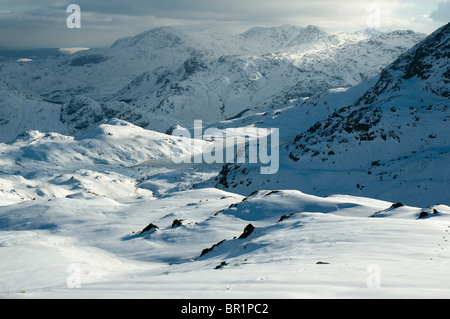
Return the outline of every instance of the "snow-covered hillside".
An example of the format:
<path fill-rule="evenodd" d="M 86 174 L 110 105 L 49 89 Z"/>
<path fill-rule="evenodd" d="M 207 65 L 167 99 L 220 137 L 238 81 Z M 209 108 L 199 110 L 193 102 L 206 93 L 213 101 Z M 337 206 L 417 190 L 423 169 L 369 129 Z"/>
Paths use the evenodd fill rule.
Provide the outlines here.
<path fill-rule="evenodd" d="M 3 61 L 0 65 L 1 79 L 16 91 L 32 94 L 51 102 L 61 104 L 61 117 L 57 116 L 45 122 L 52 122 L 54 128 L 67 125 L 67 129 L 56 130 L 62 134 L 80 134 L 104 119 L 119 118 L 148 129 L 165 132 L 173 125 L 192 126 L 195 119 L 200 119 L 209 124 L 258 112 L 270 110 L 295 98 L 305 97 L 336 87 L 350 87 L 377 74 L 402 53 L 421 40 L 425 35 L 411 31 L 397 31 L 374 34 L 360 32 L 351 34 L 328 31 L 314 26 L 302 27 L 286 25 L 272 28 L 253 28 L 239 35 L 224 34 L 206 30 L 196 31 L 173 27 L 160 27 L 135 36 L 117 40 L 110 48 L 85 50 L 29 61 Z M 1 98 L 0 108 L 6 108 L 10 100 Z M 0 136 L 0 141 L 11 141 L 9 136 Z M 21 123 L 28 128 L 34 125 Z"/>
<path fill-rule="evenodd" d="M 47 101 L 35 94 L 21 92 L 17 90 L 0 80 L 0 142 L 13 141 L 21 134 L 31 130 L 37 130 L 47 132 L 59 132 L 64 135 L 68 133 L 65 125 L 59 121 L 61 110 L 61 104 L 53 103 Z"/>
<path fill-rule="evenodd" d="M 450 292 L 449 282 L 445 281 L 450 259 L 448 240 L 450 225 L 450 206 L 414 207 L 380 200 L 344 195 L 321 197 L 310 195 L 294 190 L 258 191 L 246 196 L 213 188 L 191 189 L 192 185 L 217 174 L 219 168 L 196 170 L 128 165 L 139 162 L 144 158 L 165 158 L 172 136 L 150 132 L 120 121 L 112 121 L 77 138 L 55 134 L 32 132 L 11 144 L 0 144 L 2 154 L 0 182 L 0 249 L 2 254 L 0 289 L 1 298 L 368 298 L 447 298 Z"/>
<path fill-rule="evenodd" d="M 267 127 L 280 127 L 280 171 L 272 176 L 261 176 L 258 169 L 245 164 L 240 165 L 228 164 L 210 185 L 237 192 L 245 195 L 259 189 L 276 189 L 281 188 L 296 189 L 324 196 L 339 193 L 373 197 L 391 201 L 402 201 L 414 205 L 428 205 L 449 202 L 450 190 L 444 186 L 450 184 L 449 150 L 448 137 L 450 132 L 448 123 L 449 89 L 449 25 L 446 25 L 401 56 L 378 76 L 347 90 L 333 90 L 317 95 L 288 108 L 232 122 L 224 123 L 222 127 L 252 125 Z"/>

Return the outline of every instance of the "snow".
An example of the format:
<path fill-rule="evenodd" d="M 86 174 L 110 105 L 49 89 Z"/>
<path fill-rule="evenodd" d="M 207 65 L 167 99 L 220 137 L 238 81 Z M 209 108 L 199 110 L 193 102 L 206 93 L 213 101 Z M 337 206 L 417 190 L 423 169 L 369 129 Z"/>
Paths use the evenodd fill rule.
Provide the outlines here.
<path fill-rule="evenodd" d="M 448 202 L 450 195 L 448 188 L 442 186 L 450 183 L 448 137 L 449 131 L 447 109 L 449 104 L 446 72 L 449 58 L 440 53 L 441 48 L 448 45 L 448 25 L 406 52 L 378 75 L 349 89 L 332 89 L 303 100 L 294 101 L 291 106 L 265 113 L 222 123 L 221 128 L 250 125 L 280 128 L 280 170 L 272 176 L 260 176 L 257 167 L 248 164 L 231 166 L 217 177 L 203 184 L 247 195 L 258 189 L 295 189 L 308 193 L 324 196 L 340 193 L 369 197 L 421 207 Z"/>
<path fill-rule="evenodd" d="M 402 31 L 374 34 L 333 32 L 313 26 L 304 27 L 286 25 L 278 27 L 253 29 L 238 35 L 220 33 L 207 30 L 188 30 L 178 27 L 161 27 L 130 37 L 117 40 L 110 48 L 96 49 L 75 48 L 63 51 L 68 53 L 24 63 L 5 61 L 0 64 L 3 81 L 16 91 L 32 93 L 48 102 L 52 101 L 55 114 L 39 116 L 37 122 L 52 123 L 52 130 L 62 134 L 79 135 L 86 128 L 95 127 L 102 118 L 118 118 L 151 130 L 163 132 L 176 124 L 189 128 L 195 119 L 201 118 L 209 124 L 239 116 L 270 111 L 294 98 L 307 97 L 337 87 L 348 88 L 376 75 L 402 53 L 424 38 L 424 34 Z M 23 128 L 12 122 L 4 129 L 11 130 L 13 126 L 21 133 L 31 129 L 43 130 L 45 125 L 23 122 Z M 12 104 L 11 97 L 5 98 L 0 96 L 1 105 Z M 0 135 L 1 141 L 9 142 L 15 137 L 11 135 Z M 36 106 L 23 106 L 34 114 Z M 4 127 L 0 120 L 0 131 Z"/>
<path fill-rule="evenodd" d="M 288 95 L 276 82 L 287 77 L 293 66 L 279 61 L 313 61 L 316 67 L 331 56 L 356 56 L 386 44 L 406 46 L 419 37 L 408 31 L 382 33 L 333 34 L 312 26 L 305 28 L 286 26 L 277 28 L 254 28 L 238 37 L 221 35 L 207 30 L 192 33 L 174 28 L 158 28 L 133 37 L 118 40 L 109 50 L 89 49 L 56 58 L 65 72 L 57 76 L 48 64 L 56 60 L 1 65 L 0 95 L 0 299 L 139 298 L 252 298 L 399 298 L 449 298 L 450 234 L 450 214 L 448 186 L 448 126 L 445 122 L 448 98 L 442 81 L 448 57 L 428 55 L 422 60 L 435 67 L 426 68 L 426 73 L 404 78 L 415 52 L 424 47 L 422 42 L 379 73 L 364 80 L 350 68 L 348 83 L 355 80 L 355 86 L 333 86 L 306 97 L 300 94 Z M 144 106 L 106 98 L 138 77 L 149 81 L 144 85 L 138 81 L 120 93 L 136 91 L 144 101 L 145 87 L 167 70 L 143 71 L 141 61 L 126 60 L 138 51 L 147 58 L 155 57 L 153 67 L 164 62 L 174 66 L 172 72 L 198 53 L 200 47 L 205 50 L 196 62 L 201 70 L 204 56 L 224 55 L 208 61 L 214 65 L 214 80 L 201 71 L 186 84 L 181 72 L 174 77 L 200 101 L 205 97 L 214 106 L 214 95 L 237 100 L 236 104 L 219 117 L 205 114 L 205 124 L 240 137 L 257 128 L 280 128 L 280 172 L 261 176 L 258 165 L 248 163 L 232 166 L 201 163 L 175 164 L 171 158 L 173 148 L 199 155 L 209 146 L 223 145 L 223 139 L 178 137 L 155 130 L 136 119 L 142 114 L 168 128 L 184 128 L 183 122 L 170 123 L 171 115 L 201 114 L 201 106 L 184 109 L 180 106 L 190 98 L 179 95 L 169 96 L 161 106 L 169 114 L 151 114 Z M 243 107 L 251 98 L 265 100 L 264 92 L 279 93 L 286 101 L 259 112 L 249 112 Z M 233 99 L 221 91 L 237 78 L 217 71 L 230 68 L 241 71 L 248 86 L 236 85 Z M 101 80 L 129 65 L 131 72 L 123 75 L 123 83 L 113 77 L 107 85 Z M 242 55 L 242 38 L 266 42 L 267 46 L 249 46 Z M 446 37 L 433 36 L 425 42 L 430 50 Z M 80 85 L 80 79 L 96 74 L 91 87 Z M 261 65 L 281 62 L 264 76 Z M 46 98 L 70 98 L 59 105 Z M 215 94 L 204 95 L 204 88 L 215 88 Z M 354 128 L 376 123 L 363 132 Z M 354 65 L 376 62 L 362 58 Z M 161 49 L 161 56 L 151 56 L 154 48 Z M 383 63 L 395 57 L 384 52 Z M 48 80 L 30 79 L 48 73 Z M 181 55 L 167 54 L 177 49 Z M 69 81 L 63 77 L 74 71 Z"/>
<path fill-rule="evenodd" d="M 431 208 L 404 206 L 392 209 L 392 202 L 348 195 L 316 196 L 295 190 L 259 191 L 248 197 L 214 188 L 192 188 L 193 184 L 211 177 L 215 169 L 173 169 L 143 166 L 128 167 L 121 164 L 140 159 L 139 152 L 130 153 L 124 158 L 112 156 L 112 160 L 95 165 L 95 153 L 107 157 L 118 150 L 111 145 L 127 147 L 126 137 L 138 134 L 149 138 L 133 140 L 135 150 L 151 152 L 151 142 L 167 141 L 169 137 L 117 121 L 105 125 L 77 139 L 56 135 L 36 134 L 11 144 L 2 144 L 2 163 L 0 214 L 0 248 L 2 252 L 0 292 L 2 298 L 407 298 L 445 298 L 450 296 L 450 282 L 445 280 L 450 260 L 448 240 L 450 225 L 450 207 L 441 204 L 433 207 L 438 213 L 419 218 L 420 211 L 432 212 Z M 81 150 L 88 140 L 95 145 L 95 152 L 82 154 L 76 160 L 70 150 Z M 21 151 L 31 144 L 39 156 L 23 157 Z M 238 238 L 250 222 L 256 228 L 246 239 Z M 371 282 L 374 272 L 371 268 L 380 272 L 380 285 L 375 287 Z M 140 233 L 150 223 L 159 226 L 153 231 Z M 221 242 L 212 251 L 201 256 L 202 251 Z M 181 225 L 174 226 L 175 219 L 181 221 Z M 116 138 L 122 143 L 111 143 Z"/>

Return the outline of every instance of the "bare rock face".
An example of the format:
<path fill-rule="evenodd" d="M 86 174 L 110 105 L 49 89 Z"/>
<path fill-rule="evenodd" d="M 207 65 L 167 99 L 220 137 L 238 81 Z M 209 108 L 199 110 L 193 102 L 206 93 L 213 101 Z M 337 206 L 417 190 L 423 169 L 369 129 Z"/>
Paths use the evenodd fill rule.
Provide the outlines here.
<path fill-rule="evenodd" d="M 160 228 L 156 225 L 152 223 L 151 223 L 145 227 L 140 233 L 141 234 L 142 234 L 153 231 L 158 229 Z"/>
<path fill-rule="evenodd" d="M 248 224 L 245 228 L 243 233 L 239 236 L 239 239 L 243 239 L 248 237 L 254 230 L 255 228 L 252 224 Z"/>

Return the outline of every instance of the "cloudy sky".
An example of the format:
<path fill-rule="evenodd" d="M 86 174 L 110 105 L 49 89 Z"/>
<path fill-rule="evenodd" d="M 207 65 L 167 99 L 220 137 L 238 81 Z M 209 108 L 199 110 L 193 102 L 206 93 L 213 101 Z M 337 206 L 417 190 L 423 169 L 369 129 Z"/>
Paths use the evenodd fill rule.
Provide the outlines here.
<path fill-rule="evenodd" d="M 126 1 L 120 0 L 0 0 L 0 47 L 19 48 L 107 47 L 120 37 L 134 35 L 158 26 L 179 25 L 206 28 L 224 32 L 239 33 L 255 26 L 267 27 L 288 24 L 303 26 L 314 25 L 334 30 L 351 31 L 377 26 L 393 29 L 408 29 L 428 33 L 449 22 L 450 12 L 450 0 L 281 0 L 130 0 Z M 66 11 L 69 4 L 77 4 L 81 10 L 81 28 L 68 28 L 66 22 L 71 13 Z"/>

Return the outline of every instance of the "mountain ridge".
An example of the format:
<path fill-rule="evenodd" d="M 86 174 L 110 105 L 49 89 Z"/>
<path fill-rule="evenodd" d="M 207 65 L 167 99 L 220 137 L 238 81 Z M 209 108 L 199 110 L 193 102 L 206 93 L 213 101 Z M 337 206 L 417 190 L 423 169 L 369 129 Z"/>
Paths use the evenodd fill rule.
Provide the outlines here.
<path fill-rule="evenodd" d="M 84 96 L 85 101 L 92 101 L 83 106 L 84 115 L 70 117 L 70 134 L 81 134 L 87 126 L 99 124 L 93 118 L 106 119 L 116 116 L 145 128 L 165 132 L 175 125 L 192 126 L 194 119 L 200 119 L 209 124 L 234 117 L 267 111 L 287 103 L 293 98 L 306 97 L 334 87 L 350 87 L 378 73 L 382 65 L 391 63 L 394 58 L 423 38 L 422 34 L 410 32 L 396 33 L 383 33 L 372 36 L 329 32 L 314 26 L 302 27 L 286 26 L 275 28 L 261 28 L 245 33 L 248 39 L 240 35 L 227 35 L 207 30 L 199 31 L 182 30 L 176 27 L 160 27 L 142 33 L 136 36 L 119 39 L 110 48 L 85 50 L 66 55 L 28 62 L 7 61 L 0 64 L 3 80 L 21 91 L 30 91 L 46 100 L 62 104 L 62 118 L 66 117 L 66 111 Z M 103 104 L 106 111 L 99 112 L 98 103 Z M 285 40 L 276 36 L 286 31 Z M 44 121 L 60 121 L 57 117 L 52 120 L 48 119 Z M 85 117 L 92 117 L 87 123 Z"/>
<path fill-rule="evenodd" d="M 311 119 L 296 135 L 291 128 L 285 137 L 289 141 L 280 147 L 280 172 L 269 178 L 258 176 L 257 170 L 246 164 L 230 164 L 209 184 L 224 189 L 232 189 L 243 194 L 259 189 L 292 188 L 326 195 L 338 193 L 359 194 L 395 201 L 405 201 L 414 204 L 431 204 L 430 202 L 445 202 L 450 196 L 449 192 L 441 185 L 449 183 L 448 150 L 448 101 L 444 75 L 449 64 L 448 51 L 441 51 L 442 46 L 448 49 L 449 24 L 441 28 L 401 56 L 367 84 L 359 84 L 363 88 L 312 97 L 278 115 L 280 124 L 284 118 L 293 118 L 300 122 L 310 111 L 319 116 Z M 406 76 L 411 68 L 410 61 L 424 65 L 414 57 L 426 47 L 428 54 L 421 55 L 427 66 L 425 76 L 419 72 L 413 76 Z M 259 126 L 273 126 L 272 113 L 259 120 Z M 334 102 L 340 100 L 353 101 L 349 104 Z M 326 105 L 337 104 L 332 110 Z M 398 72 L 403 68 L 405 72 Z M 354 95 L 347 96 L 354 91 Z"/>

